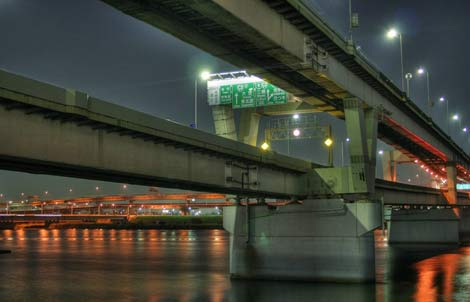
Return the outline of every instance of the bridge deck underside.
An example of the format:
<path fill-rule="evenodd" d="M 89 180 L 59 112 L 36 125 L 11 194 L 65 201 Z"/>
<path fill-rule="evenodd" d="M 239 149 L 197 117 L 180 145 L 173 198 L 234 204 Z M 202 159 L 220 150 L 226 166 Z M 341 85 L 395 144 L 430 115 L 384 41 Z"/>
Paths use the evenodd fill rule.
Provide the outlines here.
<path fill-rule="evenodd" d="M 308 185 L 304 176 L 320 166 L 313 163 L 288 157 L 272 152 L 265 152 L 257 148 L 200 131 L 89 97 L 83 93 L 64 89 L 0 71 L 0 136 L 5 143 L 0 144 L 0 168 L 35 173 L 49 174 L 153 186 L 158 186 L 259 197 L 268 197 L 284 199 L 302 199 L 307 197 Z M 436 190 L 377 181 L 378 196 L 382 193 L 386 202 L 417 203 L 440 204 L 444 202 L 442 198 L 434 197 L 443 193 Z"/>
<path fill-rule="evenodd" d="M 223 5 L 233 5 L 220 1 L 199 1 L 195 3 L 182 0 L 163 0 L 143 2 L 128 0 L 104 0 L 109 4 L 130 15 L 170 33 L 175 36 L 231 63 L 241 67 L 291 92 L 317 108 L 317 110 L 326 112 L 343 119 L 343 99 L 352 95 L 333 81 L 312 72 L 298 61 L 298 58 L 252 28 L 246 23 L 224 9 Z M 332 56 L 362 81 L 424 129 L 433 135 L 440 144 L 450 147 L 454 152 L 452 159 L 466 167 L 469 162 L 467 155 L 454 143 L 412 102 L 404 99 L 401 91 L 397 88 L 381 72 L 370 72 L 374 69 L 361 61 L 365 60 L 346 51 L 344 41 L 333 31 L 325 25 L 320 27 L 305 16 L 304 11 L 300 10 L 301 5 L 293 6 L 294 1 L 282 0 L 263 0 L 266 4 Z M 380 123 L 378 133 L 380 138 L 412 158 L 418 158 L 439 174 L 449 157 L 410 135 L 391 120 L 383 119 Z M 462 178 L 470 177 L 460 171 L 458 175 Z"/>

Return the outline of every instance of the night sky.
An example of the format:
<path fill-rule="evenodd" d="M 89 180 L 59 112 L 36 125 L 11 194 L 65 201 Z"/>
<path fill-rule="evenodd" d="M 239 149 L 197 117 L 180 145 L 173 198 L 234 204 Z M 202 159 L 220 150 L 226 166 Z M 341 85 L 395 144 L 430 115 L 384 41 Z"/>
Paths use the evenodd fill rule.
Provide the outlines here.
<path fill-rule="evenodd" d="M 194 78 L 203 69 L 220 72 L 238 69 L 133 18 L 127 16 L 99 1 L 93 0 L 43 0 L 39 1 L 23 0 L 0 0 L 0 68 L 39 80 L 82 91 L 99 98 L 164 118 L 168 118 L 184 124 L 190 124 L 193 120 Z M 470 2 L 453 0 L 443 1 L 355 0 L 352 9 L 360 14 L 360 28 L 354 30 L 354 40 L 368 59 L 400 87 L 400 62 L 398 41 L 387 41 L 384 35 L 387 29 L 394 26 L 403 34 L 405 71 L 415 73 L 416 67 L 423 66 L 430 72 L 431 98 L 437 101 L 441 95 L 449 99 L 450 113 L 458 112 L 463 118 L 462 125 L 470 121 L 467 96 L 469 62 L 466 55 L 470 46 L 468 37 Z M 20 193 L 37 194 L 47 190 L 52 197 L 67 196 L 69 187 L 74 189 L 73 195 L 85 195 L 96 194 L 95 186 L 100 186 L 100 193 L 120 193 L 119 184 L 1 171 L 0 176 L 0 193 L 5 194 L 7 199 L 18 199 Z M 347 36 L 348 6 L 346 0 L 304 0 L 316 9 L 323 18 L 343 36 Z M 426 94 L 425 78 L 414 75 L 411 84 L 411 97 L 421 108 L 425 110 Z M 213 132 L 211 111 L 204 101 L 204 92 L 200 96 L 199 126 L 202 130 Z M 434 119 L 445 129 L 445 105 L 437 104 L 434 110 Z M 464 134 L 454 125 L 451 135 L 468 151 L 470 146 Z M 298 144 L 294 155 L 308 159 L 322 161 L 311 156 L 306 144 Z M 342 124 L 320 114 L 320 120 L 333 123 L 339 136 L 345 136 Z M 131 186 L 130 192 L 145 192 L 147 188 Z M 340 151 L 339 146 L 335 150 L 336 164 Z M 204 83 L 200 83 L 198 91 L 203 91 Z"/>

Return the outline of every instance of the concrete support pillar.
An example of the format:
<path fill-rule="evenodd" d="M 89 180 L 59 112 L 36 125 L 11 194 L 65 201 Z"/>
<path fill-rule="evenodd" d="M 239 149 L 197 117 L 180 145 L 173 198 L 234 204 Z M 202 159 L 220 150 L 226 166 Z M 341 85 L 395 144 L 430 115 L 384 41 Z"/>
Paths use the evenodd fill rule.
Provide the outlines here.
<path fill-rule="evenodd" d="M 395 182 L 397 181 L 397 162 L 395 161 L 393 151 L 386 151 L 382 156 L 381 165 L 382 163 L 383 176 L 384 180 Z"/>
<path fill-rule="evenodd" d="M 464 242 L 466 243 L 470 242 L 470 208 L 460 208 L 458 211 L 460 220 L 459 221 L 459 238 L 460 242 Z"/>
<path fill-rule="evenodd" d="M 415 243 L 444 244 L 458 244 L 459 240 L 459 219 L 452 209 L 431 209 L 429 210 L 404 210 L 392 211 L 388 227 L 388 241 L 390 244 L 397 243 L 406 243 L 410 244 Z"/>
<path fill-rule="evenodd" d="M 256 146 L 257 142 L 259 126 L 261 116 L 256 112 L 254 108 L 247 109 L 242 109 L 241 113 L 239 125 L 239 141 L 252 146 Z"/>
<path fill-rule="evenodd" d="M 457 179 L 457 170 L 454 162 L 448 162 L 446 165 L 447 179 L 447 183 L 448 191 L 446 195 L 446 198 L 449 204 L 456 204 L 457 202 L 457 191 L 456 187 Z"/>
<path fill-rule="evenodd" d="M 273 209 L 263 206 L 250 206 L 249 212 L 245 206 L 224 207 L 224 227 L 230 234 L 230 275 L 235 278 L 290 280 L 357 282 L 373 281 L 375 277 L 375 250 L 373 232 L 381 223 L 380 204 L 368 202 L 345 203 L 341 199 L 307 200 L 300 204 L 293 204 Z"/>
<path fill-rule="evenodd" d="M 373 193 L 375 189 L 376 167 L 377 142 L 377 134 L 378 122 L 377 111 L 371 108 L 365 110 L 365 125 L 367 148 L 369 160 L 369 180 L 375 181 L 369 183 L 370 187 L 369 188 L 371 193 Z"/>
<path fill-rule="evenodd" d="M 364 106 L 363 102 L 354 98 L 344 100 L 344 107 L 346 127 L 348 135 L 350 139 L 349 146 L 353 192 L 368 192 L 373 195 L 375 188 L 375 158 L 377 139 L 377 114 L 375 109 L 370 109 L 364 110 Z"/>
<path fill-rule="evenodd" d="M 237 140 L 233 108 L 231 106 L 221 105 L 216 106 L 212 106 L 212 111 L 215 129 L 216 134 L 223 137 L 234 140 Z"/>

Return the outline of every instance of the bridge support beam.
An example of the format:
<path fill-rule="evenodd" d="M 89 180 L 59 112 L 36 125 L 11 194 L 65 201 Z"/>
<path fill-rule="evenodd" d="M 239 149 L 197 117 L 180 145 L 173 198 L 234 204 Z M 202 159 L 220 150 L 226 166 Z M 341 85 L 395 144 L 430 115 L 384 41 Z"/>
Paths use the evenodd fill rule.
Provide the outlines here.
<path fill-rule="evenodd" d="M 361 193 L 370 195 L 374 195 L 375 185 L 375 169 L 377 137 L 377 111 L 373 108 L 364 109 L 364 102 L 355 98 L 350 98 L 343 101 L 347 134 L 350 139 L 349 147 L 350 161 L 351 164 L 347 172 L 349 181 L 340 189 L 330 188 L 337 193 Z M 332 169 L 316 169 L 322 176 L 326 183 L 338 183 L 338 181 L 333 179 L 338 177 L 338 173 Z"/>
<path fill-rule="evenodd" d="M 446 199 L 449 204 L 457 204 L 458 200 L 457 190 L 456 186 L 457 182 L 457 169 L 455 163 L 451 162 L 446 163 L 447 181 L 447 186 L 448 190 L 445 194 Z M 454 209 L 455 214 L 459 219 L 459 231 L 458 229 L 459 237 L 460 242 L 468 242 L 470 239 L 470 208 L 460 208 L 458 209 Z"/>
<path fill-rule="evenodd" d="M 440 244 L 458 244 L 459 240 L 459 220 L 453 209 L 445 208 L 447 209 L 411 210 L 406 210 L 392 211 L 390 220 L 388 223 L 388 241 L 390 244 L 397 243 L 405 243 L 412 244 L 417 243 Z"/>
<path fill-rule="evenodd" d="M 449 162 L 446 164 L 447 182 L 448 191 L 446 194 L 446 198 L 449 204 L 456 204 L 458 200 L 456 184 L 457 184 L 457 169 L 454 162 Z"/>
<path fill-rule="evenodd" d="M 457 211 L 459 211 L 459 219 L 460 217 L 459 224 L 459 238 L 460 242 L 466 242 L 464 243 L 470 242 L 470 208 L 461 208 Z"/>
<path fill-rule="evenodd" d="M 234 114 L 232 106 L 221 105 L 216 106 L 212 106 L 212 111 L 215 129 L 216 134 L 223 137 L 234 140 L 237 140 L 237 135 L 235 125 Z"/>
<path fill-rule="evenodd" d="M 398 164 L 403 163 L 410 162 L 410 159 L 398 150 L 394 150 L 392 151 L 388 151 L 383 154 L 381 162 L 382 164 L 383 176 L 384 180 L 395 182 L 397 181 L 397 170 Z"/>
<path fill-rule="evenodd" d="M 380 204 L 368 202 L 345 203 L 340 199 L 326 199 L 322 200 L 307 200 L 300 204 L 292 204 L 277 208 L 270 208 L 266 206 L 237 206 L 224 208 L 224 228 L 230 232 L 230 273 L 233 278 L 323 281 L 360 282 L 374 281 L 375 277 L 375 252 L 373 230 L 380 225 Z"/>
<path fill-rule="evenodd" d="M 254 108 L 242 109 L 239 124 L 239 141 L 252 146 L 256 146 L 257 142 L 259 126 L 261 115 L 257 113 Z"/>

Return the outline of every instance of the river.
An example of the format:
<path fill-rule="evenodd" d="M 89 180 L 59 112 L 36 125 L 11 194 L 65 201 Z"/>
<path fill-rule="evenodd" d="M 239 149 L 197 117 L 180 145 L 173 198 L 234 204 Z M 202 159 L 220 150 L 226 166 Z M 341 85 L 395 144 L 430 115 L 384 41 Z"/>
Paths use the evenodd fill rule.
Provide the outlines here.
<path fill-rule="evenodd" d="M 339 284 L 296 282 L 251 281 L 231 280 L 228 275 L 229 235 L 223 230 L 42 230 L 0 230 L 0 249 L 11 249 L 11 254 L 0 255 L 0 301 L 139 301 L 160 302 L 193 301 L 214 302 L 231 301 L 243 302 L 330 301 L 334 302 L 349 301 L 470 301 L 470 247 L 451 248 L 434 246 L 427 248 L 408 246 L 390 248 L 383 240 L 377 240 L 376 250 L 377 284 Z"/>

